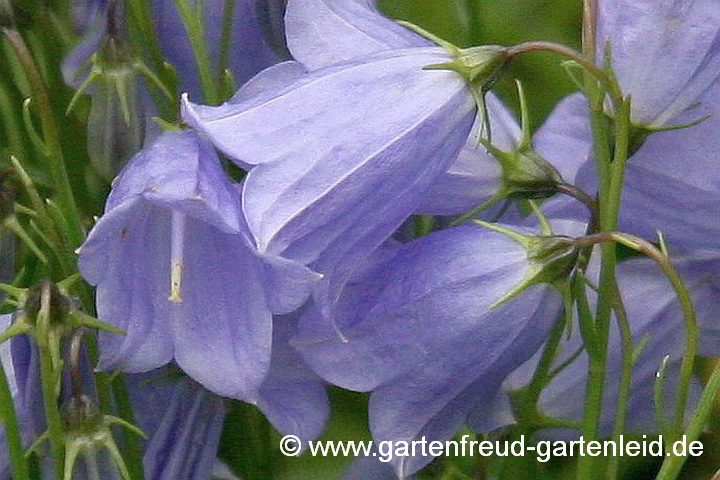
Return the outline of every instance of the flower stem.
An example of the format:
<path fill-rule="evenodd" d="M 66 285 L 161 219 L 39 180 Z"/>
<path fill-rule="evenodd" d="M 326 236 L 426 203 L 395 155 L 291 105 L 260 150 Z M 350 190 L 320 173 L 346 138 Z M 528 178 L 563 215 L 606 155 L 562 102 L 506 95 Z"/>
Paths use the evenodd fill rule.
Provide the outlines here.
<path fill-rule="evenodd" d="M 64 430 L 57 404 L 57 389 L 59 376 L 52 362 L 50 321 L 51 313 L 49 283 L 47 283 L 41 294 L 41 305 L 37 317 L 36 340 L 39 354 L 44 407 L 56 479 L 60 480 L 64 479 Z"/>
<path fill-rule="evenodd" d="M 208 45 L 204 34 L 203 19 L 203 15 L 199 15 L 191 10 L 187 0 L 175 0 L 175 5 L 183 20 L 194 54 L 198 73 L 203 91 L 205 103 L 209 105 L 216 105 L 220 103 L 218 86 L 213 75 Z"/>
<path fill-rule="evenodd" d="M 720 390 L 720 361 L 715 366 L 715 367 L 706 385 L 698 404 L 691 422 L 685 433 L 685 441 L 687 446 L 698 439 L 711 415 L 717 394 Z M 687 456 L 678 456 L 673 453 L 671 448 L 671 455 L 665 458 L 658 474 L 655 480 L 674 480 L 678 475 L 683 466 Z"/>

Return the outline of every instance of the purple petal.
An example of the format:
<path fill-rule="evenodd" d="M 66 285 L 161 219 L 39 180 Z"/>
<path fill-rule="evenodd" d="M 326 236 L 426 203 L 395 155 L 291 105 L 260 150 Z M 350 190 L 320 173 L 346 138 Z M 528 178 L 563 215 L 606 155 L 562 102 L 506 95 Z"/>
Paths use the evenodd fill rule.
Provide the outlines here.
<path fill-rule="evenodd" d="M 295 329 L 295 320 L 289 317 L 277 317 L 275 321 L 272 362 L 267 378 L 260 391 L 258 407 L 278 431 L 285 435 L 291 434 L 298 436 L 303 444 L 318 437 L 323 431 L 329 415 L 329 402 L 324 383 L 307 367 L 302 358 L 288 343 Z"/>
<path fill-rule="evenodd" d="M 610 42 L 612 50 L 612 66 L 624 93 L 632 96 L 632 118 L 635 123 L 661 125 L 696 102 L 697 97 L 711 85 L 720 73 L 720 5 L 714 0 L 603 0 L 599 2 L 597 33 L 598 59 L 602 60 L 605 43 Z"/>
<path fill-rule="evenodd" d="M 720 109 L 720 103 L 716 100 L 720 89 L 719 85 L 710 89 L 702 99 L 702 111 L 691 110 L 672 120 L 678 123 L 696 120 L 706 112 L 711 112 L 713 116 L 699 125 L 679 130 L 657 133 L 650 136 L 636 154 L 629 160 L 619 219 L 620 227 L 651 239 L 655 238 L 657 229 L 663 232 L 671 248 L 720 248 L 720 216 L 716 207 L 720 201 L 720 170 L 716 165 L 716 153 L 720 147 L 716 133 L 720 123 L 720 118 L 716 114 Z"/>
<path fill-rule="evenodd" d="M 188 215 L 210 224 L 225 232 L 239 232 L 242 223 L 237 190 L 229 181 L 212 146 L 202 139 L 194 131 L 189 130 L 181 132 L 166 132 L 152 144 L 137 154 L 118 177 L 107 200 L 106 211 L 110 211 L 133 196 L 141 195 L 152 203 L 181 211 Z"/>
<path fill-rule="evenodd" d="M 374 0 L 290 0 L 287 6 L 286 23 L 288 47 L 294 58 L 311 70 L 349 61 L 386 50 L 432 45 L 429 41 L 380 14 L 376 8 Z"/>
<path fill-rule="evenodd" d="M 180 381 L 175 383 L 169 395 L 154 399 L 164 410 L 161 422 L 153 433 L 145 451 L 144 466 L 146 478 L 154 480 L 172 480 L 177 479 L 204 480 L 208 478 L 214 462 L 226 411 L 223 400 L 191 381 Z"/>
<path fill-rule="evenodd" d="M 272 331 L 271 312 L 283 313 L 293 310 L 305 301 L 318 275 L 301 265 L 270 255 L 259 255 L 247 237 L 238 206 L 238 189 L 225 178 L 214 150 L 191 132 L 167 134 L 137 156 L 118 179 L 108 202 L 106 213 L 98 222 L 79 252 L 78 267 L 88 280 L 97 286 L 97 307 L 100 318 L 126 331 L 127 335 L 101 334 L 100 368 L 121 368 L 131 372 L 149 371 L 174 359 L 190 376 L 217 394 L 254 402 L 270 366 Z M 182 244 L 182 279 L 177 300 L 170 301 L 171 245 Z M 181 233 L 175 231 L 173 215 L 188 215 Z"/>
<path fill-rule="evenodd" d="M 475 108 L 464 81 L 452 72 L 426 71 L 422 67 L 448 58 L 436 49 L 416 49 L 385 53 L 362 62 L 314 72 L 277 94 L 276 98 L 257 104 L 229 104 L 215 108 L 184 103 L 184 115 L 188 122 L 206 133 L 215 144 L 233 158 L 251 164 L 262 163 L 249 173 L 244 185 L 244 211 L 259 251 L 297 260 L 324 274 L 337 270 L 342 262 L 344 271 L 334 276 L 335 289 L 343 284 L 349 272 L 398 227 L 419 201 L 429 183 L 448 165 L 467 138 Z"/>
<path fill-rule="evenodd" d="M 464 362 L 476 351 L 483 351 L 484 363 L 491 362 L 495 347 L 500 351 L 524 328 L 546 330 L 549 321 L 534 321 L 526 326 L 529 304 L 545 295 L 545 289 L 530 290 L 525 296 L 531 300 L 508 302 L 489 311 L 492 303 L 524 279 L 526 254 L 522 247 L 502 235 L 477 227 L 460 227 L 448 231 L 438 232 L 403 246 L 397 255 L 385 264 L 369 270 L 368 275 L 349 284 L 335 311 L 336 327 L 348 341 L 343 342 L 330 326 L 324 328 L 311 322 L 301 323 L 296 345 L 317 373 L 333 383 L 353 390 L 370 390 L 389 383 L 413 370 L 444 368 L 444 362 Z M 470 340 L 488 344 L 488 348 L 456 349 L 452 346 Z M 517 320 L 517 324 L 510 322 L 493 323 L 496 315 Z M 509 336 L 506 327 L 516 333 Z M 479 372 L 480 365 L 472 371 Z"/>

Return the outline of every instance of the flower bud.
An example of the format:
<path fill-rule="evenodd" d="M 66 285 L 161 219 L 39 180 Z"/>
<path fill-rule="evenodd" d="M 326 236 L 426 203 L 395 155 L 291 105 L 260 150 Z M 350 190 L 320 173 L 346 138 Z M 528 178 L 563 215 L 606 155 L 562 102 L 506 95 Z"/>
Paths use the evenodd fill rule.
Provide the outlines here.
<path fill-rule="evenodd" d="M 145 128 L 145 117 L 138 84 L 136 59 L 131 58 L 127 44 L 111 36 L 106 39 L 100 51 L 93 58 L 93 65 L 88 81 L 93 83 L 91 111 L 88 122 L 88 151 L 91 161 L 97 172 L 110 182 L 129 159 L 142 147 Z"/>

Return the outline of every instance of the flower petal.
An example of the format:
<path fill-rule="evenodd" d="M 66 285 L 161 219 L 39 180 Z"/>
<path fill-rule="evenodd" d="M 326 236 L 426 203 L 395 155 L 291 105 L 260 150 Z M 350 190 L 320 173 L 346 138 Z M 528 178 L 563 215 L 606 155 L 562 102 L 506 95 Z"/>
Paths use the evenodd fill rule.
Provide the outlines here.
<path fill-rule="evenodd" d="M 602 61 L 606 41 L 611 43 L 613 69 L 624 93 L 632 96 L 632 120 L 639 124 L 663 125 L 670 119 L 692 105 L 700 95 L 713 83 L 720 73 L 720 5 L 714 0 L 604 0 L 599 3 L 597 33 L 598 60 Z"/>
<path fill-rule="evenodd" d="M 311 70 L 322 68 L 386 50 L 431 45 L 429 41 L 406 28 L 385 17 L 376 10 L 374 0 L 289 0 L 286 13 L 286 34 L 288 46 L 294 58 Z"/>

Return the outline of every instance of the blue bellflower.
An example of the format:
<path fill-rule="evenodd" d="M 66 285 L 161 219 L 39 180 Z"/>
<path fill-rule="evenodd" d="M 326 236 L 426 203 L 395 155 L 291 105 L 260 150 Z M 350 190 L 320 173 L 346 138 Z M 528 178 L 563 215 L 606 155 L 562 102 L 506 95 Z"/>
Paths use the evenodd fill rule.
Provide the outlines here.
<path fill-rule="evenodd" d="M 486 413 L 505 377 L 529 358 L 543 342 L 563 309 L 559 292 L 548 285 L 533 285 L 516 297 L 495 307 L 490 307 L 524 281 L 531 270 L 524 247 L 502 234 L 476 226 L 462 226 L 432 234 L 400 246 L 387 245 L 378 251 L 363 273 L 348 283 L 333 312 L 335 326 L 307 305 L 294 344 L 320 376 L 332 383 L 351 390 L 371 391 L 369 418 L 371 431 L 376 441 L 413 441 L 425 436 L 429 440 L 447 440 L 465 423 L 477 431 L 487 431 L 500 426 Z M 431 458 L 395 458 L 392 464 L 401 479 L 422 468 Z"/>
<path fill-rule="evenodd" d="M 238 189 L 227 179 L 213 148 L 192 131 L 164 133 L 156 142 L 136 155 L 118 178 L 107 200 L 105 211 L 78 252 L 78 267 L 83 276 L 97 288 L 97 309 L 100 318 L 126 331 L 124 336 L 100 334 L 100 369 L 120 368 L 129 372 L 145 372 L 174 360 L 191 377 L 215 393 L 253 403 L 258 401 L 258 391 L 270 367 L 273 313 L 289 313 L 304 301 L 317 276 L 304 267 L 270 255 L 260 256 L 248 237 L 240 209 Z"/>
<path fill-rule="evenodd" d="M 299 64 L 282 64 L 264 71 L 224 105 L 212 108 L 183 101 L 183 117 L 189 124 L 206 134 L 212 143 L 239 165 L 251 169 L 243 186 L 243 211 L 259 251 L 298 261 L 325 275 L 323 295 L 332 302 L 354 268 L 391 234 L 417 206 L 431 182 L 447 168 L 467 138 L 475 113 L 475 102 L 464 80 L 454 72 L 423 70 L 428 65 L 448 62 L 449 57 L 441 48 L 420 46 L 406 49 L 411 39 L 424 46 L 427 41 L 381 17 L 368 2 L 290 2 L 286 17 L 288 45 Z M 356 40 L 351 44 L 339 39 L 340 46 L 329 50 L 300 47 L 321 43 L 328 33 L 341 31 Z"/>

